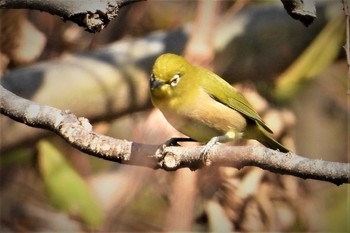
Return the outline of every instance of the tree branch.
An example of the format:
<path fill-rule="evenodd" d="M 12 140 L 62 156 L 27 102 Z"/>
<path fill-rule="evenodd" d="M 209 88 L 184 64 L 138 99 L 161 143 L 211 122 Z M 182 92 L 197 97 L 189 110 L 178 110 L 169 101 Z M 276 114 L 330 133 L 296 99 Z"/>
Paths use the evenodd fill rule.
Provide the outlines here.
<path fill-rule="evenodd" d="M 307 1 L 301 0 L 281 0 L 287 12 L 291 17 L 300 21 L 306 26 L 308 26 L 317 18 L 316 15 L 316 10 L 315 1 L 313 0 L 305 0 Z"/>
<path fill-rule="evenodd" d="M 107 26 L 110 21 L 116 17 L 118 12 L 121 7 L 133 2 L 140 1 L 142 0 L 101 0 L 97 1 L 93 0 L 80 0 L 68 1 L 36 0 L 2 0 L 0 3 L 0 8 L 13 9 L 31 9 L 43 11 L 62 17 L 65 20 L 69 20 L 77 24 L 82 27 L 84 27 L 87 31 L 95 33 L 100 31 Z"/>
<path fill-rule="evenodd" d="M 193 170 L 200 168 L 203 164 L 200 153 L 202 147 L 169 147 L 159 150 L 157 145 L 147 145 L 121 140 L 98 134 L 92 131 L 92 127 L 86 118 L 78 118 L 73 114 L 68 111 L 63 111 L 49 106 L 41 105 L 17 96 L 0 86 L 1 99 L 0 112 L 12 119 L 33 127 L 46 129 L 56 133 L 74 147 L 88 154 L 101 158 L 119 163 L 149 167 L 154 169 L 159 168 L 166 170 L 174 170 L 187 167 Z M 302 178 L 307 179 L 307 178 L 326 181 L 339 185 L 345 183 L 350 183 L 350 164 L 346 163 L 331 162 L 313 159 L 304 158 L 293 153 L 286 154 L 263 147 L 237 147 L 221 145 L 216 145 L 209 152 L 208 157 L 212 164 L 223 166 L 229 166 L 239 168 L 246 166 L 256 166 L 276 173 L 293 175 Z"/>

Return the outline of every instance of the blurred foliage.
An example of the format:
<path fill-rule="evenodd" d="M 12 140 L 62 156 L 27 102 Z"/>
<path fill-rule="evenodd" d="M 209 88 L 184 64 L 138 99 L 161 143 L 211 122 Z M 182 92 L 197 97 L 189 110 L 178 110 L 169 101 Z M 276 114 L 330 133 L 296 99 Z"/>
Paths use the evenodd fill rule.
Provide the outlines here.
<path fill-rule="evenodd" d="M 26 164 L 31 165 L 33 162 L 33 157 L 31 156 L 33 153 L 32 149 L 28 148 L 20 148 L 16 150 L 14 150 L 9 152 L 4 155 L 0 156 L 0 166 L 12 166 L 20 164 Z"/>
<path fill-rule="evenodd" d="M 135 201 L 129 206 L 127 210 L 127 214 L 129 214 L 136 219 L 142 219 L 142 222 L 152 225 L 156 226 L 160 226 L 164 218 L 164 212 L 167 208 L 168 204 L 165 197 L 160 195 L 157 189 L 154 189 L 153 185 L 144 188 L 142 192 L 140 192 Z"/>
<path fill-rule="evenodd" d="M 103 220 L 103 214 L 92 194 L 85 182 L 68 163 L 62 154 L 48 141 L 43 140 L 38 143 L 39 155 L 39 167 L 47 193 L 53 205 L 59 209 L 72 215 L 80 218 L 89 225 L 95 227 L 101 224 Z"/>
<path fill-rule="evenodd" d="M 323 192 L 323 197 L 322 197 L 325 201 L 325 208 L 328 210 L 322 212 L 323 218 L 325 222 L 324 225 L 326 229 L 330 232 L 342 232 L 350 229 L 350 221 L 349 223 L 350 215 L 350 203 L 349 199 L 350 195 L 348 185 L 340 187 L 329 187 L 329 192 Z M 343 194 L 347 193 L 347 195 Z"/>
<path fill-rule="evenodd" d="M 253 167 L 240 170 L 229 168 L 206 168 L 189 175 L 198 176 L 198 181 L 192 184 L 199 192 L 193 201 L 194 208 L 169 202 L 174 189 L 173 183 L 178 173 L 152 171 L 139 167 L 135 168 L 89 157 L 78 151 L 59 139 L 43 140 L 24 149 L 19 148 L 1 155 L 1 226 L 0 230 L 15 231 L 63 231 L 70 232 L 78 227 L 64 228 L 70 224 L 78 224 L 85 230 L 91 228 L 102 231 L 165 231 L 164 220 L 183 217 L 169 215 L 171 203 L 182 213 L 193 212 L 191 230 L 208 231 L 219 228 L 222 220 L 235 231 L 349 231 L 349 193 L 348 186 L 337 187 L 317 182 L 308 182 L 289 176 L 279 176 Z M 298 153 L 319 158 L 346 162 L 346 126 L 349 116 L 346 93 L 347 82 L 346 77 L 347 69 L 342 56 L 338 56 L 344 37 L 344 24 L 343 15 L 340 11 L 337 17 L 327 25 L 296 60 L 281 75 L 266 69 L 268 61 L 265 51 L 276 54 L 292 55 L 291 47 L 283 46 L 295 39 L 301 40 L 296 48 L 302 50 L 309 41 L 303 34 L 306 30 L 314 30 L 313 25 L 306 29 L 296 22 L 300 34 L 291 34 L 285 26 L 275 39 L 274 29 L 266 24 L 267 31 L 255 31 L 254 25 L 246 24 L 253 32 L 253 38 L 237 37 L 233 43 L 238 43 L 235 60 L 221 71 L 228 77 L 235 77 L 235 81 L 243 81 L 251 73 L 252 86 L 264 81 L 268 83 L 267 91 L 272 92 L 271 83 L 279 76 L 276 93 L 283 98 L 289 98 L 295 114 L 290 121 L 274 120 L 281 127 L 279 135 L 296 147 Z M 128 5 L 120 10 L 119 16 L 99 34 L 89 34 L 70 22 L 62 22 L 59 18 L 46 13 L 30 11 L 9 11 L 17 21 L 1 19 L 1 27 L 9 25 L 10 35 L 1 37 L 1 44 L 8 44 L 8 49 L 1 48 L 2 73 L 30 62 L 17 59 L 14 55 L 15 42 L 21 41 L 23 28 L 15 25 L 32 23 L 38 30 L 30 30 L 33 39 L 46 36 L 41 45 L 29 44 L 36 51 L 29 61 L 33 63 L 80 52 L 94 50 L 116 41 L 132 37 L 141 37 L 157 30 L 171 31 L 195 20 L 196 1 L 146 1 Z M 120 138 L 153 144 L 165 140 L 174 134 L 168 133 L 158 119 L 149 120 L 149 110 L 138 114 L 132 113 L 116 119 L 94 125 L 94 131 Z M 234 16 L 234 10 L 241 1 L 222 1 L 222 13 L 227 14 L 219 20 Z M 247 1 L 244 6 L 280 4 L 279 1 Z M 38 208 L 47 218 L 42 218 L 47 225 L 57 224 L 57 228 L 45 228 L 43 223 L 37 224 Z M 231 54 L 223 55 L 217 54 L 216 61 L 224 63 L 232 58 Z M 91 185 L 91 180 L 102 174 L 108 174 L 113 179 L 101 178 L 95 186 Z M 263 100 L 264 106 L 260 112 L 278 111 Z M 111 193 L 108 197 L 96 198 L 91 192 Z M 287 61 L 275 59 L 273 66 L 282 67 Z M 184 187 L 179 193 L 186 199 L 188 188 Z M 260 58 L 261 63 L 254 67 L 255 56 Z M 156 134 L 166 134 L 164 139 L 155 135 Z M 273 17 L 265 22 L 277 22 Z M 268 45 L 263 42 L 266 38 L 270 39 Z M 36 147 L 38 161 L 34 160 Z M 84 100 L 88 101 L 89 96 L 83 96 Z M 33 212 L 32 205 L 38 207 Z M 326 68 L 333 70 L 330 74 Z M 249 30 L 243 27 L 242 32 Z M 250 71 L 245 73 L 240 70 Z"/>
<path fill-rule="evenodd" d="M 343 15 L 338 15 L 332 19 L 314 40 L 311 44 L 299 57 L 284 73 L 279 76 L 276 86 L 275 94 L 278 99 L 289 99 L 293 97 L 300 88 L 304 86 L 309 80 L 315 78 L 331 64 L 337 57 L 341 48 L 344 43 L 345 33 L 345 21 Z"/>

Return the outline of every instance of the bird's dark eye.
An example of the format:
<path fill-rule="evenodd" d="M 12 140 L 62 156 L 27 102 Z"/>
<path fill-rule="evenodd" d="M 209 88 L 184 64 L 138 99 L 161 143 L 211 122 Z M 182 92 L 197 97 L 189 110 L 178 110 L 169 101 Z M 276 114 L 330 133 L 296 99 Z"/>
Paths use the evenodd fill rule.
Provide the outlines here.
<path fill-rule="evenodd" d="M 179 83 L 180 79 L 180 75 L 179 74 L 175 74 L 173 78 L 171 79 L 170 84 L 172 87 L 178 86 L 176 85 Z"/>

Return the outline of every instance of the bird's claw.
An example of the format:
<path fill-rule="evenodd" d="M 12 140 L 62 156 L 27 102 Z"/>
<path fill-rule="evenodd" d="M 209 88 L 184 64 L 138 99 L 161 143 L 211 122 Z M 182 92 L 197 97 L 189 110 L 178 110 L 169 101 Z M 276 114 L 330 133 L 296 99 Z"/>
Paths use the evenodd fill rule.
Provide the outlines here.
<path fill-rule="evenodd" d="M 211 164 L 211 162 L 208 156 L 208 152 L 210 152 L 205 148 L 201 150 L 200 156 L 202 161 L 205 166 L 210 166 Z"/>
<path fill-rule="evenodd" d="M 179 141 L 178 139 L 180 138 L 171 138 L 168 140 L 164 143 L 163 142 L 163 146 L 167 147 L 170 146 L 179 146 L 181 145 L 177 142 Z"/>
<path fill-rule="evenodd" d="M 211 165 L 211 161 L 208 155 L 209 151 L 219 140 L 219 138 L 217 137 L 215 137 L 211 139 L 204 147 L 201 151 L 200 156 L 204 165 L 208 166 Z"/>
<path fill-rule="evenodd" d="M 178 142 L 190 141 L 194 141 L 193 139 L 189 138 L 180 138 L 174 137 L 176 138 L 171 138 L 159 146 L 159 147 L 156 151 L 155 155 L 157 156 L 155 157 L 161 158 L 163 157 L 163 153 L 165 148 L 171 146 L 181 146 Z"/>
<path fill-rule="evenodd" d="M 164 150 L 166 147 L 166 145 L 165 144 L 161 144 L 158 148 L 155 153 L 155 156 L 160 159 L 163 158 L 163 154 Z"/>

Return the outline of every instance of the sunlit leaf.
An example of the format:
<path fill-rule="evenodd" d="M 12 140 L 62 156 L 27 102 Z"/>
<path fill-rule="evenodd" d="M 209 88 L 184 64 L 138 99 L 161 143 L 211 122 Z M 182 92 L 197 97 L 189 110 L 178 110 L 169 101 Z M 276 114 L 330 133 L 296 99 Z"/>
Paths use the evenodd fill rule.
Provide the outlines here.
<path fill-rule="evenodd" d="M 61 153 L 50 142 L 43 140 L 38 143 L 39 151 L 39 168 L 50 200 L 53 205 L 60 210 L 82 219 L 87 224 L 91 226 L 97 226 L 102 222 L 103 218 L 101 210 L 88 187 L 84 181 L 69 164 Z"/>

